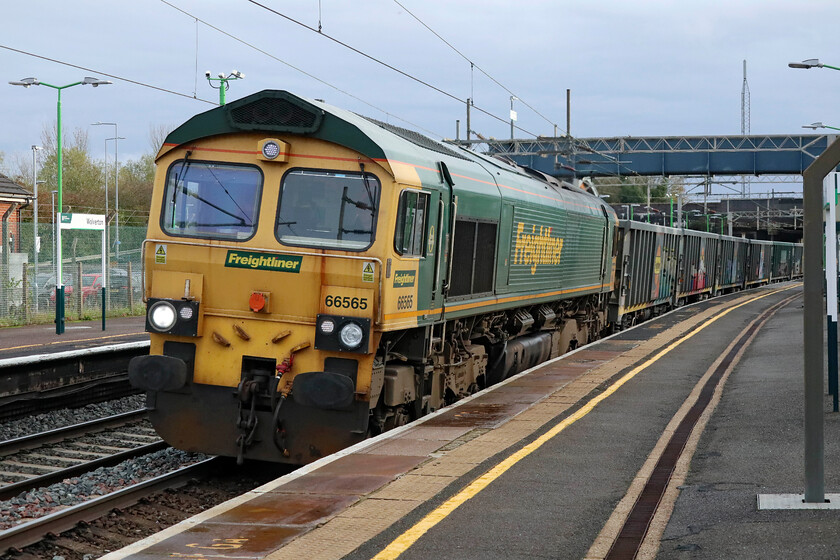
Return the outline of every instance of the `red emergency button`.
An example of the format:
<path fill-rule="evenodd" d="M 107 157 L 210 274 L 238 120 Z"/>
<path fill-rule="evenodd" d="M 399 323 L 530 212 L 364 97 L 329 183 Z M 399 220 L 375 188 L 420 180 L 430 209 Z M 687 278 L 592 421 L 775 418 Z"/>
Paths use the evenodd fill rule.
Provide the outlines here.
<path fill-rule="evenodd" d="M 260 292 L 253 292 L 250 296 L 249 301 L 249 305 L 250 309 L 254 312 L 260 312 L 265 308 L 266 304 L 266 299 L 264 294 Z"/>

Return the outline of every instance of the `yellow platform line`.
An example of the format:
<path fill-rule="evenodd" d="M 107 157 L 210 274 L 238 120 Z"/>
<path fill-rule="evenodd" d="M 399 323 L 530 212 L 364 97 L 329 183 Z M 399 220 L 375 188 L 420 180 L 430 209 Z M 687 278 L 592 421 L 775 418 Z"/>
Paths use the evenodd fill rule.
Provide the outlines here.
<path fill-rule="evenodd" d="M 757 296 L 724 311 L 710 319 L 682 338 L 672 343 L 652 357 L 623 376 L 606 390 L 592 399 L 571 415 L 560 422 L 543 435 L 502 461 L 475 480 L 457 494 L 427 515 L 412 527 L 394 540 L 372 559 L 375 560 L 395 560 L 425 534 L 467 501 L 483 490 L 517 463 L 538 449 L 568 427 L 587 415 L 599 404 L 638 374 L 663 357 L 677 347 L 732 311 L 758 300 L 792 288 L 788 287 Z"/>
<path fill-rule="evenodd" d="M 129 333 L 110 335 L 105 336 L 74 340 L 70 340 L 66 339 L 48 342 L 44 342 L 36 344 L 31 344 L 13 347 L 5 348 L 4 351 L 16 350 L 20 349 L 38 347 L 68 343 L 77 343 L 92 342 L 114 338 L 140 335 L 145 334 L 142 332 L 138 332 L 134 333 Z"/>

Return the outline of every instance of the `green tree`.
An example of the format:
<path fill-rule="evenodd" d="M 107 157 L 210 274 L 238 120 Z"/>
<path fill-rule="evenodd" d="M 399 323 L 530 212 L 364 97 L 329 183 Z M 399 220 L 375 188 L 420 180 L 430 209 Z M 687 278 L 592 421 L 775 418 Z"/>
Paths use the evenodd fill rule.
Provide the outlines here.
<path fill-rule="evenodd" d="M 612 204 L 641 204 L 645 204 L 647 200 L 647 190 L 649 185 L 651 204 L 667 202 L 672 196 L 676 196 L 684 191 L 681 178 L 670 178 L 659 176 L 647 177 L 639 176 L 623 177 L 605 177 L 592 179 L 599 193 L 609 195 L 608 202 Z"/>
<path fill-rule="evenodd" d="M 155 173 L 154 158 L 153 154 L 145 154 L 138 160 L 132 160 L 121 166 L 120 173 L 120 211 L 121 225 L 143 226 L 147 224 Z"/>
<path fill-rule="evenodd" d="M 81 129 L 76 129 L 69 140 L 65 138 L 62 152 L 63 164 L 63 193 L 64 211 L 82 213 L 101 213 L 105 206 L 103 187 L 104 178 L 102 165 L 89 157 L 87 132 Z M 44 148 L 41 158 L 42 166 L 39 172 L 39 180 L 46 181 L 41 190 L 48 202 L 51 190 L 57 190 L 57 150 L 55 129 L 45 128 L 42 134 L 42 144 Z"/>

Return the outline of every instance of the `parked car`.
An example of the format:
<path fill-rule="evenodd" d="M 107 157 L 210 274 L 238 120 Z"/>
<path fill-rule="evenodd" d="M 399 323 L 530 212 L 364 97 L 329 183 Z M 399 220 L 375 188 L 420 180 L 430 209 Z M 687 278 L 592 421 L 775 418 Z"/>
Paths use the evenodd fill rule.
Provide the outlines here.
<path fill-rule="evenodd" d="M 101 273 L 82 274 L 82 293 L 83 305 L 87 305 L 89 301 L 96 301 L 92 298 L 98 297 L 99 292 L 102 287 L 101 277 Z M 73 296 L 74 290 L 72 275 L 64 275 L 65 295 L 65 302 L 70 301 Z M 55 305 L 56 293 L 54 282 L 50 294 L 50 301 L 51 305 Z"/>
<path fill-rule="evenodd" d="M 109 290 L 111 297 L 112 305 L 116 302 L 117 304 L 128 303 L 129 276 L 127 270 L 115 268 L 111 269 Z M 141 273 L 138 271 L 132 271 L 131 278 L 131 291 L 134 302 L 140 301 L 142 294 L 142 284 Z"/>
<path fill-rule="evenodd" d="M 38 290 L 39 305 L 45 307 L 50 306 L 54 306 L 55 302 L 55 297 L 56 279 L 55 275 L 49 275 L 42 285 L 39 281 Z M 64 272 L 63 274 L 65 290 L 65 298 L 68 293 L 72 293 L 73 282 L 73 278 L 70 273 Z"/>
<path fill-rule="evenodd" d="M 83 305 L 97 304 L 96 302 L 100 301 L 102 285 L 102 274 L 100 273 L 82 274 L 82 291 Z"/>

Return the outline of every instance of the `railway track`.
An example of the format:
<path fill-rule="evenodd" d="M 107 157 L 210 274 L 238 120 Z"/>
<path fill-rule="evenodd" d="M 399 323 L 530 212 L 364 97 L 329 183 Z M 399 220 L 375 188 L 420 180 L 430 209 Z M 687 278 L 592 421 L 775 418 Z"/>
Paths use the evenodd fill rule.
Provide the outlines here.
<path fill-rule="evenodd" d="M 80 523 L 94 520 L 103 516 L 115 509 L 132 506 L 144 498 L 160 491 L 180 487 L 197 477 L 205 476 L 211 472 L 219 458 L 213 457 L 177 470 L 64 509 L 59 510 L 47 515 L 15 526 L 0 533 L 0 555 L 12 551 L 19 551 L 24 547 L 37 543 L 48 536 L 57 535 L 73 528 Z"/>
<path fill-rule="evenodd" d="M 145 410 L 137 410 L 130 412 L 18 438 L 0 443 L 0 500 L 8 500 L 24 492 L 43 487 L 89 472 L 101 467 L 113 466 L 125 460 L 147 454 L 167 447 L 145 420 Z"/>
<path fill-rule="evenodd" d="M 44 496 L 57 494 L 56 487 L 74 485 L 83 478 L 107 479 L 107 471 L 97 469 L 116 466 L 127 460 L 149 455 L 154 458 L 168 448 L 147 422 L 145 409 L 124 413 L 14 439 L 0 443 L 0 501 L 5 502 L 0 510 L 16 512 L 24 521 L 10 527 L 8 518 L 0 535 L 0 554 L 36 543 L 48 535 L 55 535 L 72 528 L 79 523 L 94 520 L 117 508 L 125 508 L 154 493 L 183 485 L 197 476 L 203 476 L 214 462 L 210 459 L 177 468 L 135 484 L 126 481 L 115 489 L 103 495 L 90 494 L 75 496 L 66 504 L 62 502 L 43 504 Z M 30 509 L 35 493 L 40 506 L 34 509 L 46 514 L 35 517 Z"/>

